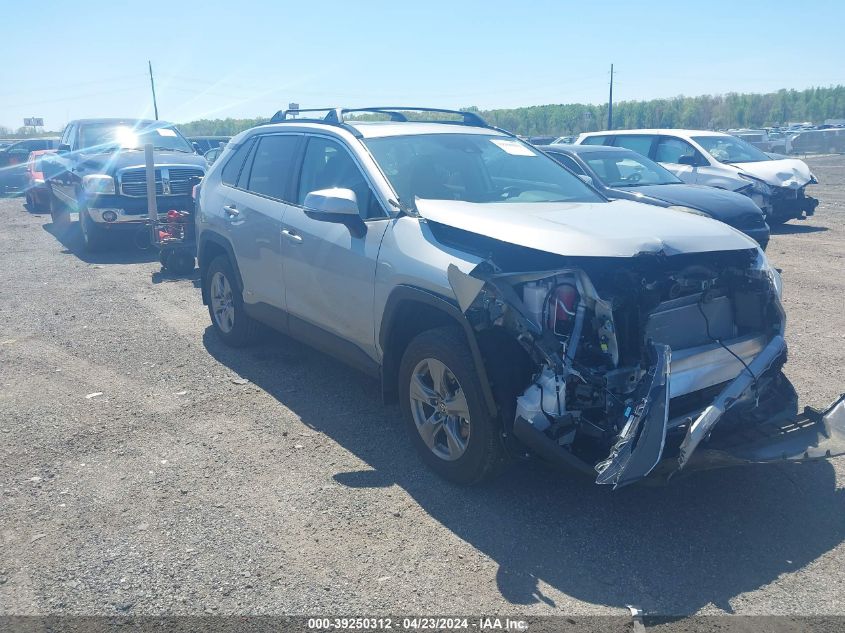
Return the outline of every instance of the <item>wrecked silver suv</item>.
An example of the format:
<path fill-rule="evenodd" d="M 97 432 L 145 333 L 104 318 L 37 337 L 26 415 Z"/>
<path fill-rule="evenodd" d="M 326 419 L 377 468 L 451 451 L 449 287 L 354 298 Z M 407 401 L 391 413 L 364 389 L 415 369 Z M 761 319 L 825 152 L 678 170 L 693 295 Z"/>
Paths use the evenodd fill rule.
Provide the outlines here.
<path fill-rule="evenodd" d="M 825 410 L 798 413 L 796 393 L 781 371 L 786 359 L 780 277 L 753 241 L 726 225 L 679 208 L 665 209 L 622 200 L 610 201 L 542 153 L 470 113 L 419 109 L 374 108 L 365 110 L 331 110 L 322 118 L 302 118 L 303 111 L 279 113 L 271 122 L 235 137 L 207 176 L 199 191 L 197 222 L 202 295 L 221 340 L 235 346 L 250 343 L 262 322 L 380 377 L 386 399 L 398 399 L 410 434 L 424 459 L 439 474 L 464 484 L 484 480 L 510 460 L 537 457 L 589 473 L 598 483 L 622 486 L 647 477 L 667 478 L 683 470 L 758 462 L 823 458 L 845 453 L 845 398 Z M 408 120 L 423 113 L 436 120 Z"/>

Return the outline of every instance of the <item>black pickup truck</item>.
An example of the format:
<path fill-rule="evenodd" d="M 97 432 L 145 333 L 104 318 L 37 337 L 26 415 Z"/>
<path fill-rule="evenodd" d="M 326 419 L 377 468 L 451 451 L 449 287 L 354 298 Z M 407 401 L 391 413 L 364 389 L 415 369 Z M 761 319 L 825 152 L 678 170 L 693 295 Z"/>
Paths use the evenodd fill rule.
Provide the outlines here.
<path fill-rule="evenodd" d="M 157 207 L 162 218 L 169 210 L 186 210 L 192 207 L 191 191 L 193 183 L 204 175 L 207 163 L 173 125 L 160 121 L 129 119 L 83 119 L 72 121 L 65 127 L 58 146 L 58 151 L 43 160 L 44 179 L 50 191 L 50 208 L 54 223 L 62 221 L 68 211 L 78 211 L 85 249 L 95 250 L 106 245 L 115 231 L 143 231 L 147 218 L 147 196 L 144 145 L 151 143 L 154 147 Z"/>

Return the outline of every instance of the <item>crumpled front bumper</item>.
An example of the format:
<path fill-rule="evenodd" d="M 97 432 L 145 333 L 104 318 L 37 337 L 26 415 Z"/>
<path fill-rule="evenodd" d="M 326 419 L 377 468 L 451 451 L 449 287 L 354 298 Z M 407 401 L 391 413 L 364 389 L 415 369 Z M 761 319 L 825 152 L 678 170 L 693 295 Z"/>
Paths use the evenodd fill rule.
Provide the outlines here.
<path fill-rule="evenodd" d="M 815 461 L 845 454 L 845 393 L 822 412 L 807 406 L 802 413 L 788 421 L 772 421 L 761 423 L 713 441 L 711 446 L 706 444 L 694 453 L 686 467 L 689 471 L 758 463 Z"/>
<path fill-rule="evenodd" d="M 687 418 L 686 423 L 675 426 L 669 419 L 649 418 L 640 435 L 643 439 L 631 455 L 630 461 L 635 467 L 637 451 L 654 452 L 654 445 L 647 438 L 663 436 L 660 462 L 648 472 L 622 468 L 617 477 L 610 480 L 600 474 L 597 483 L 611 483 L 616 488 L 646 477 L 669 479 L 678 474 L 698 470 L 757 463 L 810 461 L 845 455 L 845 393 L 822 412 L 808 407 L 801 413 L 797 414 L 797 396 L 792 386 L 779 369 L 778 362 L 787 350 L 782 336 L 775 336 L 764 349 L 743 372 L 727 384 L 713 401 L 701 411 Z"/>

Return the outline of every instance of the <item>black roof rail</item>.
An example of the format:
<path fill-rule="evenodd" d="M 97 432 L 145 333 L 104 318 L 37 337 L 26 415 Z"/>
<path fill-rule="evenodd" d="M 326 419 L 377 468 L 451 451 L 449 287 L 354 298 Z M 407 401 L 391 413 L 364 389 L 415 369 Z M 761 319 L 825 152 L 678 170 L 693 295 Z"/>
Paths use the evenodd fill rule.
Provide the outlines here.
<path fill-rule="evenodd" d="M 414 112 L 457 115 L 461 117 L 460 121 L 452 120 L 434 120 L 426 122 L 482 127 L 497 131 L 506 135 L 517 138 L 513 133 L 498 127 L 489 124 L 479 114 L 469 111 L 422 107 L 394 106 L 377 106 L 373 107 L 351 108 L 332 107 L 324 108 L 293 109 L 281 110 L 274 114 L 268 123 L 272 124 L 286 122 L 305 122 L 329 124 L 342 127 L 358 137 L 362 136 L 361 132 L 347 122 L 345 118 L 345 114 L 358 113 L 382 114 L 388 116 L 391 121 L 402 122 L 410 121 L 405 113 Z M 311 117 L 295 118 L 302 113 L 314 113 L 325 112 L 324 117 Z"/>
<path fill-rule="evenodd" d="M 324 108 L 290 109 L 277 111 L 270 120 L 270 123 L 278 123 L 290 120 L 306 121 L 319 121 L 325 123 L 341 124 L 346 122 L 344 115 L 354 113 L 370 113 L 387 115 L 391 121 L 405 122 L 409 120 L 405 113 L 414 112 L 458 115 L 461 121 L 441 120 L 435 120 L 431 122 L 456 123 L 472 126 L 485 127 L 491 127 L 480 115 L 474 112 L 439 108 L 399 106 L 373 106 L 375 107 L 347 108 L 330 107 Z M 295 118 L 301 113 L 325 112 L 325 117 L 315 117 Z"/>
<path fill-rule="evenodd" d="M 374 106 L 376 107 L 354 108 L 344 108 L 337 111 L 340 116 L 341 121 L 343 121 L 343 116 L 348 113 L 367 113 L 384 114 L 388 116 L 391 121 L 399 121 L 404 122 L 409 120 L 405 113 L 412 112 L 444 114 L 448 114 L 460 116 L 461 118 L 460 122 L 448 120 L 435 120 L 430 122 L 455 123 L 459 123 L 464 125 L 482 127 L 490 127 L 487 123 L 481 116 L 474 112 L 448 109 L 423 107 L 399 106 Z"/>
<path fill-rule="evenodd" d="M 308 117 L 295 119 L 299 121 L 317 121 L 327 123 L 341 123 L 340 108 L 332 107 L 326 108 L 289 109 L 276 112 L 270 120 L 269 123 L 278 123 L 290 120 L 294 120 L 295 117 L 301 113 L 324 112 L 327 114 L 323 117 Z"/>

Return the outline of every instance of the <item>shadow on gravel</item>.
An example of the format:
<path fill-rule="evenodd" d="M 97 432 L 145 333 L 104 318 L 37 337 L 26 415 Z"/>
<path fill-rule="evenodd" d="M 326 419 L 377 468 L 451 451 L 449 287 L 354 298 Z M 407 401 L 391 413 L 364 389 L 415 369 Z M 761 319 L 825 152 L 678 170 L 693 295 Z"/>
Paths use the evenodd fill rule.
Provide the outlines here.
<path fill-rule="evenodd" d="M 807 234 L 829 231 L 828 227 L 802 224 L 783 224 L 772 226 L 770 229 L 771 233 L 776 235 Z"/>
<path fill-rule="evenodd" d="M 215 359 L 261 388 L 297 414 L 305 424 L 326 435 L 370 465 L 371 469 L 335 475 L 336 482 L 353 488 L 399 485 L 409 492 L 421 507 L 450 531 L 496 561 L 498 590 L 511 604 L 554 603 L 541 589 L 543 583 L 584 602 L 615 607 L 634 604 L 653 614 L 688 615 L 710 603 L 731 612 L 730 599 L 773 582 L 783 573 L 800 570 L 845 540 L 845 490 L 837 490 L 834 469 L 829 463 L 740 468 L 694 474 L 664 487 L 630 487 L 614 493 L 576 475 L 556 472 L 537 464 L 517 464 L 496 481 L 483 487 L 461 488 L 442 481 L 425 469 L 414 453 L 395 406 L 383 407 L 378 384 L 324 355 L 284 337 L 273 338 L 256 348 L 239 351 L 224 347 L 209 326 L 202 340 Z"/>
<path fill-rule="evenodd" d="M 152 262 L 158 260 L 158 251 L 149 247 L 141 249 L 136 242 L 134 234 L 116 234 L 108 247 L 101 251 L 90 253 L 85 250 L 78 222 L 45 223 L 42 228 L 58 240 L 66 248 L 61 253 L 72 255 L 87 263 L 96 264 L 128 264 Z"/>
<path fill-rule="evenodd" d="M 155 284 L 179 282 L 190 280 L 194 288 L 200 288 L 200 274 L 199 269 L 195 268 L 191 273 L 185 274 L 177 274 L 162 268 L 162 269 L 151 274 L 151 280 L 154 285 Z"/>

